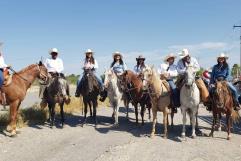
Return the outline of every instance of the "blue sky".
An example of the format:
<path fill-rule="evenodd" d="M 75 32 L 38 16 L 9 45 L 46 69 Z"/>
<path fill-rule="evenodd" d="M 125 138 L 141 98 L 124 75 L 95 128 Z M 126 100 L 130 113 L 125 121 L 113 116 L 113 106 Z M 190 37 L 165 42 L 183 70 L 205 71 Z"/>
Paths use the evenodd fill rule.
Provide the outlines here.
<path fill-rule="evenodd" d="M 0 3 L 1 8 L 0 13 L 0 41 L 4 42 L 3 51 L 7 63 L 12 65 L 17 70 L 21 69 L 29 64 L 37 62 L 41 57 L 47 58 L 49 49 L 56 46 L 60 51 L 60 57 L 64 60 L 65 72 L 69 74 L 73 73 L 77 74 L 81 72 L 80 66 L 84 56 L 84 51 L 88 48 L 93 49 L 100 66 L 99 73 L 102 73 L 104 69 L 108 67 L 112 60 L 112 53 L 117 50 L 123 53 L 128 67 L 132 69 L 135 63 L 135 59 L 139 54 L 143 54 L 147 58 L 146 63 L 157 65 L 161 63 L 164 56 L 169 52 L 177 53 L 184 47 L 190 49 L 192 55 L 198 58 L 202 66 L 207 67 L 212 65 L 216 62 L 215 58 L 220 52 L 224 51 L 228 53 L 230 57 L 229 61 L 231 65 L 234 63 L 239 63 L 239 30 L 233 30 L 232 25 L 241 23 L 241 0 L 204 0 L 200 1 L 188 0 L 105 0 L 87 0 L 89 1 L 75 0 L 1 0 Z"/>

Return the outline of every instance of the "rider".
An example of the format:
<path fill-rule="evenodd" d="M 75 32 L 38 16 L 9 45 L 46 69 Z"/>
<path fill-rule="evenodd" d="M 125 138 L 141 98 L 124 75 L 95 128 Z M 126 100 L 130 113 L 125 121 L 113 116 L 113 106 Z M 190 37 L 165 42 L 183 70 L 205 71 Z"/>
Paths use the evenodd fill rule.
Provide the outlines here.
<path fill-rule="evenodd" d="M 127 66 L 126 65 L 123 61 L 123 57 L 120 52 L 117 51 L 113 53 L 113 62 L 111 64 L 111 66 L 110 66 L 113 71 L 118 75 L 116 76 L 122 75 L 125 70 L 127 70 Z"/>
<path fill-rule="evenodd" d="M 46 67 L 50 76 L 58 75 L 59 74 L 64 80 L 65 78 L 63 72 L 64 68 L 62 59 L 58 57 L 59 53 L 58 49 L 56 48 L 52 48 L 49 52 L 49 54 L 52 56 L 49 58 L 47 58 L 44 64 Z M 47 86 L 43 86 L 41 90 L 43 92 L 40 92 L 42 96 L 41 107 L 45 107 L 47 105 L 46 94 L 46 90 Z M 69 87 L 66 88 L 68 89 L 65 89 L 64 93 L 63 93 L 65 101 L 69 101 L 70 97 L 69 91 Z"/>
<path fill-rule="evenodd" d="M 212 73 L 211 72 L 210 88 L 213 89 L 215 87 L 214 84 L 216 81 L 217 80 L 227 80 L 230 75 L 229 66 L 227 62 L 228 56 L 227 56 L 223 53 L 221 53 L 217 58 L 217 64 L 213 66 Z M 238 94 L 236 89 L 231 82 L 227 81 L 227 84 L 229 88 L 233 95 L 234 99 L 234 107 L 236 111 L 240 110 L 240 107 L 238 98 Z"/>
<path fill-rule="evenodd" d="M 164 59 L 165 63 L 161 64 L 159 69 L 158 70 L 159 75 L 160 73 L 161 78 L 166 80 L 168 83 L 172 91 L 172 98 L 171 96 L 173 103 L 175 111 L 176 109 L 176 108 L 180 106 L 180 102 L 179 97 L 180 97 L 180 93 L 176 86 L 174 82 L 174 78 L 175 80 L 178 75 L 177 68 L 177 67 L 174 63 L 176 57 L 173 53 L 169 53 Z"/>
<path fill-rule="evenodd" d="M 102 80 L 95 74 L 97 73 L 95 73 L 98 68 L 98 64 L 96 59 L 93 56 L 94 52 L 90 49 L 87 49 L 85 53 L 85 57 L 86 55 L 82 69 L 85 71 L 85 70 L 89 70 L 93 71 L 93 72 L 98 83 L 101 89 L 101 91 L 104 90 Z M 77 83 L 77 87 L 75 95 L 77 97 L 79 97 L 81 93 L 81 86 L 83 82 L 83 76 L 80 76 L 80 78 Z"/>
<path fill-rule="evenodd" d="M 134 66 L 134 72 L 139 76 L 142 72 L 147 66 L 145 64 L 145 57 L 144 57 L 141 55 L 139 55 L 136 59 L 137 63 L 138 64 Z"/>
<path fill-rule="evenodd" d="M 6 65 L 4 59 L 4 58 L 1 52 L 0 53 L 0 88 L 1 88 L 4 82 L 5 78 L 5 75 L 6 71 L 8 75 L 8 68 L 11 66 Z M 0 92 L 1 90 L 0 94 L 1 92 L 0 96 L 0 100 L 2 104 L 6 104 L 5 95 L 3 91 L 1 89 Z"/>

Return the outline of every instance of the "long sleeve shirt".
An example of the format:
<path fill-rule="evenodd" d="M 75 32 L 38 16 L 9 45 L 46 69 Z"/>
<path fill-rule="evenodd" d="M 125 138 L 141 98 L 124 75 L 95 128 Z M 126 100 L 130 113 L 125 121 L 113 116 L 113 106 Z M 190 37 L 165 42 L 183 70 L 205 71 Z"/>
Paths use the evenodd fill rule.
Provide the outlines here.
<path fill-rule="evenodd" d="M 49 72 L 53 72 L 53 73 L 57 72 L 58 73 L 62 73 L 64 69 L 63 63 L 62 59 L 58 58 L 55 59 L 49 58 L 47 59 L 46 60 L 45 65 L 48 71 Z"/>
<path fill-rule="evenodd" d="M 211 76 L 210 83 L 211 84 L 215 83 L 217 78 L 221 77 L 226 80 L 229 76 L 230 72 L 229 74 L 229 67 L 227 67 L 223 69 L 221 69 L 221 66 L 217 64 L 216 66 L 215 64 L 212 70 Z"/>
<path fill-rule="evenodd" d="M 190 62 L 189 64 L 185 62 L 184 64 L 184 61 L 181 59 L 179 60 L 177 64 L 177 70 L 179 74 L 184 74 L 186 72 L 186 68 L 187 66 L 191 66 L 193 67 L 195 72 L 199 71 L 200 70 L 200 66 L 197 60 L 198 59 L 196 59 L 192 57 L 190 58 Z"/>
<path fill-rule="evenodd" d="M 134 67 L 134 71 L 138 76 L 145 68 L 146 70 L 146 65 L 141 66 L 139 65 L 140 66 L 135 65 Z"/>
<path fill-rule="evenodd" d="M 177 70 L 177 66 L 174 64 L 170 65 L 170 66 L 167 64 L 161 64 L 159 68 L 158 69 L 158 73 L 161 74 L 168 74 L 169 76 L 170 77 L 166 79 L 175 79 L 173 78 L 177 77 L 178 73 Z"/>
<path fill-rule="evenodd" d="M 117 73 L 121 74 L 122 73 L 126 70 L 127 70 L 127 67 L 125 63 L 121 64 L 120 64 L 116 62 L 112 67 L 111 67 L 114 72 Z"/>
<path fill-rule="evenodd" d="M 94 63 L 89 62 L 91 61 L 84 60 L 83 69 L 88 69 L 95 70 L 95 72 L 98 68 L 98 63 L 96 59 L 94 59 Z"/>
<path fill-rule="evenodd" d="M 1 54 L 0 59 L 0 68 L 6 68 L 7 66 L 5 63 L 3 56 Z"/>

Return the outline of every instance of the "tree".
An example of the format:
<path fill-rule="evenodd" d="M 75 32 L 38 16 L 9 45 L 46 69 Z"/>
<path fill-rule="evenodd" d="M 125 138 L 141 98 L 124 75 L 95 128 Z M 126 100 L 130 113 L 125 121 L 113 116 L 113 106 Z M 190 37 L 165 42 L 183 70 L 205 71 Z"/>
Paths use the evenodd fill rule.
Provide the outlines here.
<path fill-rule="evenodd" d="M 231 70 L 231 74 L 233 78 L 239 78 L 239 77 L 241 73 L 240 74 L 241 69 L 239 65 L 238 64 L 234 64 Z"/>

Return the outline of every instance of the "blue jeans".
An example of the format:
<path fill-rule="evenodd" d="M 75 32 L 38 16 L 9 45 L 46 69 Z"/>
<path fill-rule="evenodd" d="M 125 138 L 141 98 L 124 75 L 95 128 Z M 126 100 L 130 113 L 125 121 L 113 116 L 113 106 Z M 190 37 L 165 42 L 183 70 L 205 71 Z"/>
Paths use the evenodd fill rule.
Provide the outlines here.
<path fill-rule="evenodd" d="M 227 82 L 228 85 L 230 90 L 231 90 L 232 93 L 234 98 L 237 103 L 239 102 L 239 98 L 237 90 L 233 85 L 231 82 Z"/>
<path fill-rule="evenodd" d="M 4 82 L 4 79 L 3 72 L 4 71 L 0 70 L 0 86 L 1 88 Z"/>
<path fill-rule="evenodd" d="M 97 81 L 99 86 L 102 87 L 104 86 L 102 81 L 95 73 L 95 77 Z M 81 75 L 80 75 L 78 80 L 77 83 L 77 88 L 80 88 L 80 85 L 83 80 L 83 76 Z"/>
<path fill-rule="evenodd" d="M 177 88 L 173 80 L 167 80 L 167 82 L 168 82 L 170 87 L 172 91 L 172 97 L 171 95 L 172 101 L 175 107 L 179 107 L 180 105 L 180 92 Z"/>

